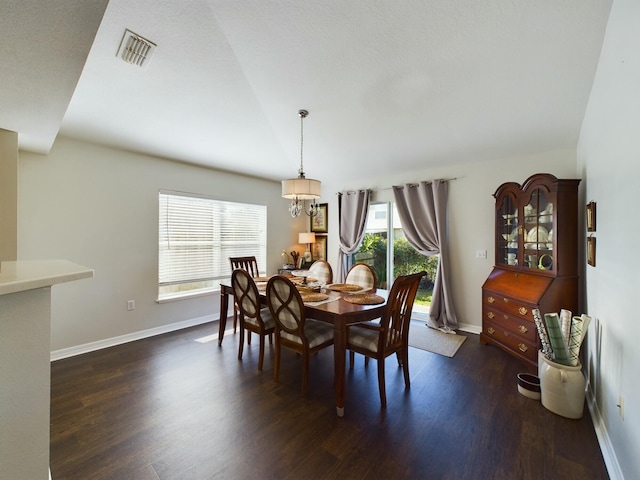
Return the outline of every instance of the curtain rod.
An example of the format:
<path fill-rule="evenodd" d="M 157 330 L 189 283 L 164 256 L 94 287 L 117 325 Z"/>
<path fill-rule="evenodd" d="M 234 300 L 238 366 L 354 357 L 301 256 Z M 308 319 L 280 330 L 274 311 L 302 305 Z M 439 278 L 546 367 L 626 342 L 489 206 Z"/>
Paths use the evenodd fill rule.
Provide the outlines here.
<path fill-rule="evenodd" d="M 451 177 L 453 178 L 435 179 L 433 180 L 440 180 L 444 182 L 447 182 L 456 180 L 463 177 Z M 391 186 L 393 187 L 380 188 L 374 190 L 381 191 L 391 190 L 395 187 Z M 417 186 L 420 184 L 418 183 L 408 183 L 404 185 Z M 434 181 L 432 180 L 430 180 L 425 182 L 429 183 L 431 183 Z"/>
<path fill-rule="evenodd" d="M 392 190 L 394 187 L 388 187 L 384 188 L 370 188 L 352 189 L 342 192 L 336 192 L 336 195 L 340 195 L 344 193 L 356 193 L 362 190 L 369 190 L 370 194 L 376 191 L 381 191 Z M 446 182 L 453 181 L 464 177 L 451 177 L 453 178 L 437 179 L 433 180 L 440 180 Z M 408 185 L 413 186 L 418 186 L 418 183 L 408 183 Z M 426 182 L 429 183 L 434 182 L 431 180 Z"/>

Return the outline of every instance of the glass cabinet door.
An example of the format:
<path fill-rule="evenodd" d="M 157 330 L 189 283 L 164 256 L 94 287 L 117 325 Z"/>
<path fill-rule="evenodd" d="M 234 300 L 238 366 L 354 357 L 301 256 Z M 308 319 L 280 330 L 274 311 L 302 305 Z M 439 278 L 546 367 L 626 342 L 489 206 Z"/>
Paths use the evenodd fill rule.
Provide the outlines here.
<path fill-rule="evenodd" d="M 527 268 L 545 270 L 552 270 L 556 267 L 554 266 L 553 229 L 553 202 L 545 190 L 539 188 L 532 191 L 529 201 L 523 208 L 523 266 Z"/>
<path fill-rule="evenodd" d="M 519 222 L 518 209 L 515 196 L 509 195 L 505 195 L 500 206 L 497 208 L 496 227 L 497 232 L 496 245 L 496 263 L 511 266 L 516 266 L 519 264 L 518 245 Z"/>

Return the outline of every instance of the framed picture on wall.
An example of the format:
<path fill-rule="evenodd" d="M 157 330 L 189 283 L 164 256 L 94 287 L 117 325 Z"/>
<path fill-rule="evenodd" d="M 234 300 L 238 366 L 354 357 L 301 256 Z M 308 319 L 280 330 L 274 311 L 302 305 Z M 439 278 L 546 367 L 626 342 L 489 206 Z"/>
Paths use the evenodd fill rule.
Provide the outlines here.
<path fill-rule="evenodd" d="M 591 266 L 596 267 L 596 238 L 592 236 L 587 238 L 587 263 Z"/>
<path fill-rule="evenodd" d="M 586 214 L 587 232 L 596 232 L 596 202 L 591 202 L 586 205 Z"/>
<path fill-rule="evenodd" d="M 318 204 L 318 213 L 310 219 L 311 226 L 310 227 L 311 232 L 320 233 L 328 233 L 328 203 Z"/>
<path fill-rule="evenodd" d="M 313 260 L 327 260 L 327 236 L 316 236 L 316 240 L 313 246 Z"/>

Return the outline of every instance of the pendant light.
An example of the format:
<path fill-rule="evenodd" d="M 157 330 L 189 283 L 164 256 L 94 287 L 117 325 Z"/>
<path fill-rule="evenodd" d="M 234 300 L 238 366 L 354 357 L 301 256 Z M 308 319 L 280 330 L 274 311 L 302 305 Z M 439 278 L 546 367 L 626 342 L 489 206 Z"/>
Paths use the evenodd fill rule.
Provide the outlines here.
<path fill-rule="evenodd" d="M 300 145 L 300 167 L 298 171 L 299 174 L 297 178 L 287 179 L 282 181 L 282 197 L 291 200 L 289 207 L 289 211 L 292 217 L 298 217 L 303 210 L 309 216 L 315 216 L 318 212 L 318 206 L 314 200 L 320 197 L 321 187 L 321 182 L 313 179 L 306 179 L 303 164 L 303 124 L 304 118 L 308 116 L 308 110 L 299 110 L 301 138 Z M 312 200 L 311 204 L 307 208 L 305 200 Z"/>

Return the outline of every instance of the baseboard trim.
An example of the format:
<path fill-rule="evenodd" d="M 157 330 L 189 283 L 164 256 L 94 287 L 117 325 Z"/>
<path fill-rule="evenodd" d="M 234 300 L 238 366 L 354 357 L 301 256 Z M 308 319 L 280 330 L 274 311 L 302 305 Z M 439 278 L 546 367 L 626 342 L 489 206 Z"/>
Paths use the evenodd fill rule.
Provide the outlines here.
<path fill-rule="evenodd" d="M 587 403 L 594 428 L 607 469 L 609 476 L 611 480 L 624 480 L 624 476 L 621 470 L 610 438 L 607 431 L 606 426 L 601 415 L 595 398 L 591 389 L 587 387 L 586 395 Z"/>
<path fill-rule="evenodd" d="M 218 315 L 207 315 L 205 316 L 165 325 L 120 336 L 110 338 L 68 348 L 52 351 L 50 355 L 50 361 L 54 361 L 75 356 L 134 341 L 195 326 L 214 321 L 219 319 Z"/>
<path fill-rule="evenodd" d="M 468 333 L 477 334 L 481 334 L 481 327 L 474 325 L 468 324 L 464 324 L 460 323 L 456 329 L 456 330 L 460 330 Z M 426 322 L 428 318 L 428 312 L 415 312 L 415 310 L 412 314 L 412 320 L 424 321 Z"/>

